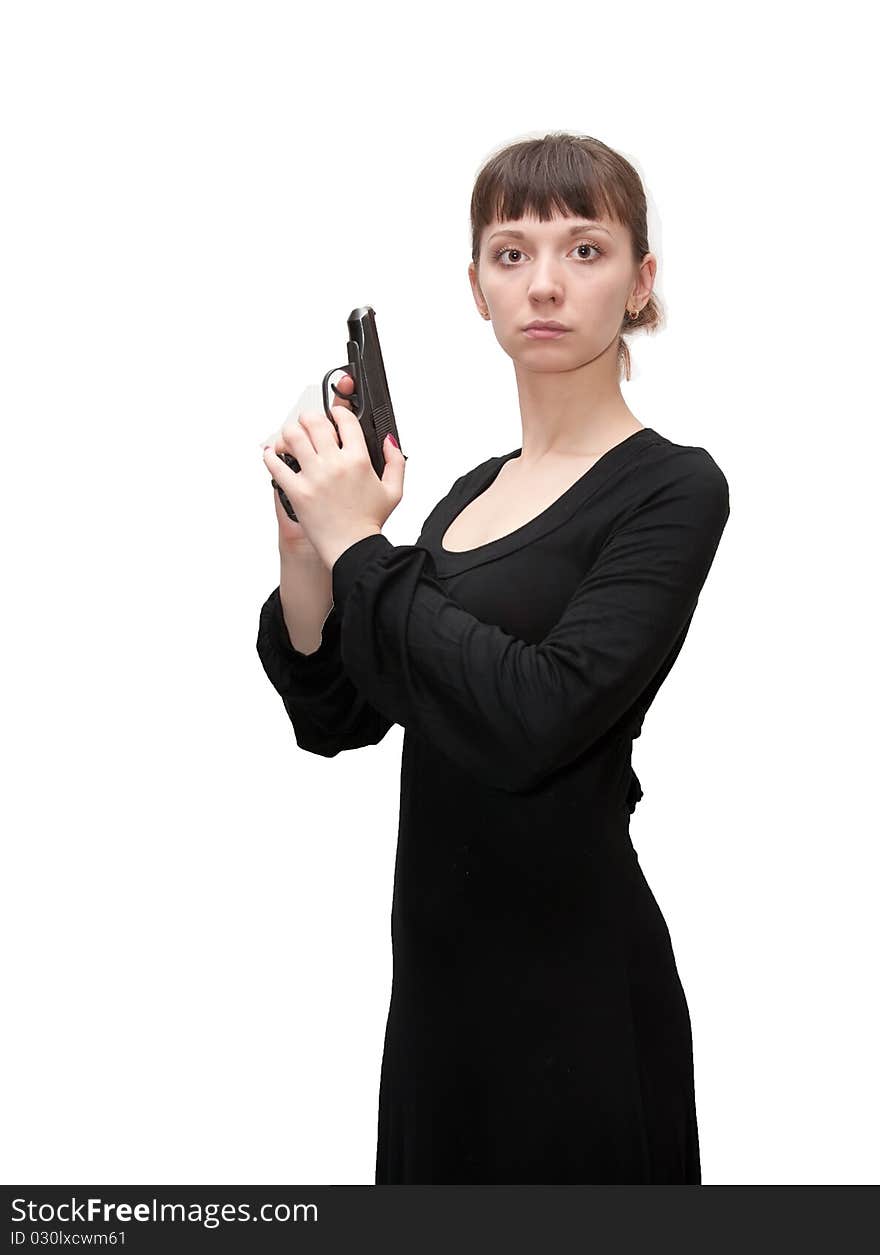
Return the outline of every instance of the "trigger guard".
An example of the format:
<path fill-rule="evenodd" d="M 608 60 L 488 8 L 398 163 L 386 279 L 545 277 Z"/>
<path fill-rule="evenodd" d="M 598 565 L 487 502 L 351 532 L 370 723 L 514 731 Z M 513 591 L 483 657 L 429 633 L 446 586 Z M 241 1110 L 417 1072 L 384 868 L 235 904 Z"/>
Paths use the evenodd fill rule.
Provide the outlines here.
<path fill-rule="evenodd" d="M 326 373 L 322 382 L 322 399 L 326 415 L 335 426 L 335 421 L 332 417 L 328 391 L 328 386 L 335 396 L 342 400 L 349 402 L 354 407 L 352 411 L 359 421 L 362 415 L 362 404 L 356 388 L 348 398 L 340 393 L 335 383 L 330 380 L 331 375 L 338 372 L 350 373 L 350 362 L 344 366 L 333 368 Z"/>
<path fill-rule="evenodd" d="M 356 389 L 350 394 L 346 396 L 339 391 L 335 383 L 331 382 L 330 386 L 335 395 L 341 399 L 350 403 L 355 411 L 360 408 L 360 401 Z"/>

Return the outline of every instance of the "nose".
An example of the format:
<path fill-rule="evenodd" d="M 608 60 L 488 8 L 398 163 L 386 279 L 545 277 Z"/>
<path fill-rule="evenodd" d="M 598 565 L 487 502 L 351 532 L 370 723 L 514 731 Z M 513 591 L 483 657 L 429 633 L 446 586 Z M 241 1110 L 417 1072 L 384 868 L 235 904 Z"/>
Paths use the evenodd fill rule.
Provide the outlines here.
<path fill-rule="evenodd" d="M 533 271 L 529 285 L 529 295 L 536 301 L 543 301 L 551 298 L 558 299 L 562 293 L 562 287 L 554 264 L 550 262 L 537 263 Z"/>

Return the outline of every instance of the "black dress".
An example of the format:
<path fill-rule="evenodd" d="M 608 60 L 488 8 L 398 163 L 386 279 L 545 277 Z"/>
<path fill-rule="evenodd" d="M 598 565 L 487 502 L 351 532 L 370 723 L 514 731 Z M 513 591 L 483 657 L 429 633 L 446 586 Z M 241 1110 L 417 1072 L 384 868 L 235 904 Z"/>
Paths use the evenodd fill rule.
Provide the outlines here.
<path fill-rule="evenodd" d="M 333 602 L 317 652 L 303 656 L 289 644 L 277 587 L 262 607 L 257 647 L 264 669 L 282 698 L 300 748 L 325 756 L 378 742 L 394 722 L 405 727 L 392 917 L 393 980 L 380 1081 L 376 1183 L 700 1183 L 690 1018 L 667 927 L 629 838 L 629 818 L 643 792 L 631 765 L 632 744 L 654 697 L 680 651 L 729 514 L 727 479 L 705 448 L 676 444 L 645 427 L 610 449 L 546 510 L 508 535 L 465 552 L 447 552 L 440 543 L 450 523 L 521 450 L 489 459 L 459 478 L 427 519 L 416 544 L 395 546 L 382 534 L 364 537 L 341 554 L 332 570 Z"/>

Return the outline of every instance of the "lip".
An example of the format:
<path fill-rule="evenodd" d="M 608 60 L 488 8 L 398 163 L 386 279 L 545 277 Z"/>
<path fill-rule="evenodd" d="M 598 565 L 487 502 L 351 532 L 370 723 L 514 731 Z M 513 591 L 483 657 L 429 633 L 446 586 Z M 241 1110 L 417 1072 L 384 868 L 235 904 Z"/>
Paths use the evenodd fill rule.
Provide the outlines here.
<path fill-rule="evenodd" d="M 561 328 L 535 326 L 531 326 L 524 329 L 524 334 L 530 338 L 541 339 L 553 339 L 558 338 L 568 333 L 567 329 Z"/>
<path fill-rule="evenodd" d="M 525 326 L 524 330 L 541 329 L 563 331 L 569 330 L 568 327 L 555 320 L 534 320 Z"/>

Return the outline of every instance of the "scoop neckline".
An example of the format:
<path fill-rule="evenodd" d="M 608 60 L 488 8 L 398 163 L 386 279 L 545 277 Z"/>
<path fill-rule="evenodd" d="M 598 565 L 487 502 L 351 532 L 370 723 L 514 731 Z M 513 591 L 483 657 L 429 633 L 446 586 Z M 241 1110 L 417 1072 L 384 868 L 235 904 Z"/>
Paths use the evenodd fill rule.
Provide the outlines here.
<path fill-rule="evenodd" d="M 485 473 L 478 475 L 464 497 L 454 497 L 441 512 L 435 531 L 436 541 L 435 547 L 443 567 L 448 570 L 474 566 L 517 549 L 560 523 L 616 470 L 630 459 L 650 437 L 658 437 L 652 427 L 642 427 L 608 449 L 567 489 L 548 506 L 530 520 L 503 536 L 466 550 L 448 550 L 443 545 L 443 538 L 456 518 L 494 482 L 504 464 L 522 453 L 522 447 L 491 459 L 480 468 Z"/>

